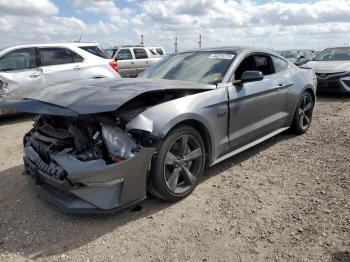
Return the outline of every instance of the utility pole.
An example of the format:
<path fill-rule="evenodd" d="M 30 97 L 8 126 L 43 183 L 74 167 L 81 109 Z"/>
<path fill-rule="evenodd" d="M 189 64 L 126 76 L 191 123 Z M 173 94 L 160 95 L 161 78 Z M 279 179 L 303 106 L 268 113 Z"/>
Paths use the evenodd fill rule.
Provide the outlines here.
<path fill-rule="evenodd" d="M 202 47 L 202 37 L 200 33 L 199 38 L 199 43 L 198 41 L 199 46 L 199 49 L 203 48 Z"/>
<path fill-rule="evenodd" d="M 177 37 L 175 37 L 175 41 L 174 45 L 175 49 L 175 53 L 179 52 L 178 51 L 178 48 Z"/>
<path fill-rule="evenodd" d="M 144 36 L 145 35 L 141 34 L 141 40 L 140 45 L 143 46 L 144 46 Z"/>

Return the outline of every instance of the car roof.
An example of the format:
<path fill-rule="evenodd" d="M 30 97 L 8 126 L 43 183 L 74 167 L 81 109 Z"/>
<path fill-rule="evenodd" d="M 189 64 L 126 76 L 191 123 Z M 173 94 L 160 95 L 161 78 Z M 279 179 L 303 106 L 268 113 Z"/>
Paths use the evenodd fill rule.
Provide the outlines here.
<path fill-rule="evenodd" d="M 3 49 L 12 48 L 19 48 L 36 47 L 63 47 L 61 46 L 68 47 L 76 47 L 93 46 L 97 46 L 100 44 L 96 43 L 87 43 L 76 42 L 72 43 L 54 43 L 36 44 L 31 44 L 15 45 L 9 46 Z"/>
<path fill-rule="evenodd" d="M 334 47 L 328 47 L 324 49 L 320 50 L 322 51 L 326 49 L 346 49 L 350 48 L 350 46 L 336 46 Z"/>
<path fill-rule="evenodd" d="M 279 50 L 276 52 L 283 52 L 294 51 L 298 52 L 305 51 L 315 51 L 311 49 L 289 49 L 287 50 Z"/>
<path fill-rule="evenodd" d="M 163 50 L 163 47 L 159 46 L 149 46 L 133 45 L 120 45 L 122 46 L 117 46 L 105 48 L 105 50 L 108 49 L 106 50 L 110 49 L 114 49 L 129 48 L 162 48 Z"/>
<path fill-rule="evenodd" d="M 197 52 L 214 52 L 227 51 L 231 51 L 237 53 L 248 53 L 246 52 L 255 53 L 264 53 L 272 55 L 276 55 L 280 56 L 280 55 L 275 53 L 275 52 L 265 49 L 256 48 L 252 47 L 236 46 L 225 46 L 221 47 L 213 47 L 197 49 L 192 49 L 184 51 L 178 52 L 178 53 Z"/>

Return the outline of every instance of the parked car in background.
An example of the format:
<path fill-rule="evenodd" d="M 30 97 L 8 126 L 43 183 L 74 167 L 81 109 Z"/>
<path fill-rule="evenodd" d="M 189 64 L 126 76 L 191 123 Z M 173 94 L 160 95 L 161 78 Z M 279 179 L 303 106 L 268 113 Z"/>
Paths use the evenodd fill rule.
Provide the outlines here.
<path fill-rule="evenodd" d="M 117 50 L 118 52 L 118 48 L 116 47 L 112 48 L 108 48 L 104 49 L 107 54 L 108 54 L 110 58 L 113 58 L 116 52 Z"/>
<path fill-rule="evenodd" d="M 314 51 L 313 55 L 313 59 L 311 60 L 313 60 L 324 50 L 316 50 L 318 51 Z"/>
<path fill-rule="evenodd" d="M 350 47 L 338 47 L 334 48 L 328 48 L 322 51 L 314 60 L 309 62 L 304 65 L 305 67 L 312 68 L 316 74 L 318 83 L 317 88 L 318 92 L 331 92 L 346 93 L 350 93 Z"/>
<path fill-rule="evenodd" d="M 195 50 L 170 55 L 149 68 L 138 79 L 125 79 L 118 81 L 98 81 L 80 82 L 59 86 L 53 86 L 48 90 L 40 90 L 23 100 L 0 104 L 0 108 L 15 109 L 38 114 L 32 129 L 24 136 L 24 173 L 42 198 L 59 207 L 61 211 L 73 213 L 105 213 L 122 209 L 146 199 L 146 191 L 165 201 L 178 201 L 189 195 L 199 183 L 206 167 L 214 165 L 290 128 L 297 134 L 304 134 L 310 127 L 315 100 L 316 78 L 312 70 L 300 69 L 277 54 L 263 50 L 240 47 L 226 47 Z"/>
<path fill-rule="evenodd" d="M 23 45 L 13 46 L 0 50 L 0 96 L 24 96 L 29 94 L 35 90 L 43 88 L 47 86 L 78 80 L 101 78 L 120 79 L 116 62 L 109 57 L 97 44 L 87 43 L 70 43 L 66 44 L 51 44 Z"/>
<path fill-rule="evenodd" d="M 309 50 L 287 50 L 283 51 L 278 51 L 279 54 L 287 59 L 293 63 L 298 66 L 300 66 L 304 64 L 313 59 L 313 52 L 315 51 Z"/>
<path fill-rule="evenodd" d="M 124 46 L 116 49 L 113 59 L 118 62 L 119 72 L 122 77 L 137 77 L 139 73 L 143 72 L 146 69 L 163 58 L 166 54 L 162 47 L 154 47 L 132 46 Z"/>

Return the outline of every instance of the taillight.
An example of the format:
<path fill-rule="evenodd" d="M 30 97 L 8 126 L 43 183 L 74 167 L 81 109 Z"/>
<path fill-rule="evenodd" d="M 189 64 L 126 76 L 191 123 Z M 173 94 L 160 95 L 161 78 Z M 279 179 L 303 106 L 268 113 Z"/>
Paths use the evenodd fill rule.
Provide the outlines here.
<path fill-rule="evenodd" d="M 109 64 L 118 74 L 119 70 L 119 69 L 116 61 L 112 60 Z"/>

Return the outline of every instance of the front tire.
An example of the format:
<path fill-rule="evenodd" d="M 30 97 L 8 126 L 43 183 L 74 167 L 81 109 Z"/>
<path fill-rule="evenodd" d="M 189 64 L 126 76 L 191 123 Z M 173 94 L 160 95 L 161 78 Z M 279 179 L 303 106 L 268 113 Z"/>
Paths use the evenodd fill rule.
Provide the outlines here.
<path fill-rule="evenodd" d="M 188 126 L 180 126 L 170 131 L 162 144 L 155 160 L 153 161 L 149 184 L 149 192 L 153 195 L 163 200 L 170 202 L 178 201 L 186 197 L 192 192 L 199 182 L 203 174 L 205 166 L 205 148 L 203 140 L 199 132 L 192 127 Z"/>
<path fill-rule="evenodd" d="M 309 91 L 305 91 L 302 96 L 297 106 L 294 116 L 291 128 L 292 128 L 292 130 L 295 134 L 300 135 L 306 132 L 309 128 L 311 124 L 313 111 L 314 107 L 314 101 L 312 96 L 310 92 Z"/>

